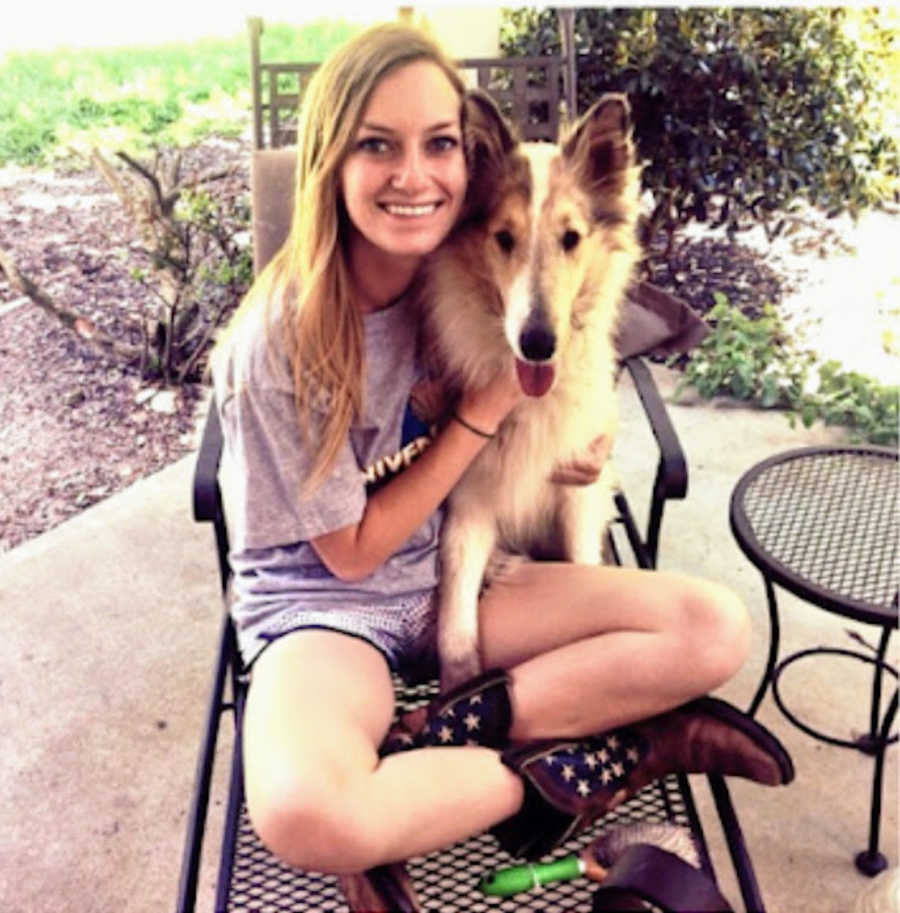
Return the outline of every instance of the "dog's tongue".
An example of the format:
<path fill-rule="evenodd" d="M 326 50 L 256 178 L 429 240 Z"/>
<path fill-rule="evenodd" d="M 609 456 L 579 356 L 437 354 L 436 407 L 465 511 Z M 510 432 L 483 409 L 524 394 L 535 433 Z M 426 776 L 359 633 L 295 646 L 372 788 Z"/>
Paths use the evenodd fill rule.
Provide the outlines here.
<path fill-rule="evenodd" d="M 534 397 L 543 396 L 550 388 L 554 379 L 554 369 L 553 364 L 528 362 L 516 359 L 517 374 L 521 388 L 526 395 Z"/>

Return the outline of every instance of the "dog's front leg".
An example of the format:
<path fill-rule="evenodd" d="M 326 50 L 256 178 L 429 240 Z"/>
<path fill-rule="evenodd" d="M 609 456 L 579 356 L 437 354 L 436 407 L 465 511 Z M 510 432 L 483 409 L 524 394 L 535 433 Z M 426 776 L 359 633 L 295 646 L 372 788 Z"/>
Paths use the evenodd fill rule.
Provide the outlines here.
<path fill-rule="evenodd" d="M 441 580 L 439 589 L 438 642 L 441 670 L 441 687 L 444 692 L 481 672 L 479 645 L 478 602 L 486 565 L 495 545 L 497 536 L 494 517 L 471 502 L 464 505 L 451 505 L 443 528 L 441 542 Z"/>
<path fill-rule="evenodd" d="M 602 540 L 612 512 L 607 496 L 608 492 L 605 486 L 595 483 L 589 486 L 559 486 L 559 517 L 564 558 L 574 563 L 596 565 L 602 561 Z"/>

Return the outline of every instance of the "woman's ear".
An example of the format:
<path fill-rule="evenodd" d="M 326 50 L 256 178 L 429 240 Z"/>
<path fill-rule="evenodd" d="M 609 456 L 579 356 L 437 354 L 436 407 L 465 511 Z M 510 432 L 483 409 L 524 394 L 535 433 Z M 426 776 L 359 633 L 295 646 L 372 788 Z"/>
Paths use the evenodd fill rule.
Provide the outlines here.
<path fill-rule="evenodd" d="M 631 126 L 630 109 L 626 96 L 618 93 L 608 93 L 601 97 L 576 123 L 562 145 L 563 156 L 574 164 L 584 186 L 591 191 L 617 191 L 624 187 L 628 170 L 634 163 L 634 154 L 631 139 Z"/>

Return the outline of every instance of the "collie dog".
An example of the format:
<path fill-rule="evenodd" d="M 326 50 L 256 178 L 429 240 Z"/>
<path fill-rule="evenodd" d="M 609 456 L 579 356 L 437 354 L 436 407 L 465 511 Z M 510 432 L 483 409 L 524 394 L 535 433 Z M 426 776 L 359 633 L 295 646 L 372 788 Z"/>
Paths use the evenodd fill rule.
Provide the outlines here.
<path fill-rule="evenodd" d="M 471 178 L 466 213 L 457 231 L 426 261 L 420 289 L 427 357 L 450 398 L 466 387 L 480 387 L 513 358 L 525 399 L 513 409 L 450 494 L 442 538 L 438 633 L 442 687 L 448 688 L 480 672 L 477 607 L 482 584 L 490 578 L 493 553 L 511 552 L 595 564 L 601 561 L 602 539 L 613 509 L 611 467 L 607 465 L 593 485 L 561 484 L 550 481 L 556 467 L 584 455 L 597 436 L 614 436 L 616 421 L 614 331 L 620 304 L 639 253 L 635 235 L 640 180 L 630 136 L 629 108 L 624 95 L 604 95 L 569 131 L 561 143 L 519 143 L 488 96 L 475 91 L 467 98 L 465 131 Z"/>

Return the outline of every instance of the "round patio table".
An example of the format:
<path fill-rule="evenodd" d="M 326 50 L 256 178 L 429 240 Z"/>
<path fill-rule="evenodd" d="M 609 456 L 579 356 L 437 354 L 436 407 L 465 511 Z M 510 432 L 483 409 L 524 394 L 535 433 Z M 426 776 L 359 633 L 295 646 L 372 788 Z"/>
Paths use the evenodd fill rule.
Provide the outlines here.
<path fill-rule="evenodd" d="M 880 447 L 806 447 L 778 454 L 755 465 L 740 478 L 731 496 L 730 525 L 739 546 L 764 577 L 771 625 L 767 666 L 748 712 L 754 715 L 770 684 L 776 705 L 791 722 L 813 737 L 835 745 L 857 749 L 875 757 L 868 848 L 856 855 L 857 868 L 871 876 L 886 868 L 887 860 L 878 850 L 884 758 L 887 746 L 898 739 L 889 735 L 898 709 L 896 688 L 883 718 L 879 710 L 884 672 L 897 678 L 897 671 L 885 661 L 889 638 L 898 621 L 898 499 L 900 492 L 897 452 Z M 854 740 L 837 738 L 809 727 L 787 708 L 778 690 L 778 678 L 787 666 L 804 658 L 825 654 L 844 656 L 873 665 L 874 670 L 868 734 Z M 871 654 L 854 650 L 820 647 L 799 651 L 778 661 L 780 627 L 775 584 L 822 609 L 881 628 L 879 647 Z"/>

